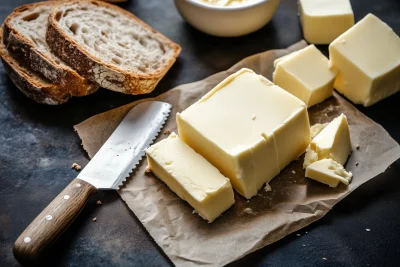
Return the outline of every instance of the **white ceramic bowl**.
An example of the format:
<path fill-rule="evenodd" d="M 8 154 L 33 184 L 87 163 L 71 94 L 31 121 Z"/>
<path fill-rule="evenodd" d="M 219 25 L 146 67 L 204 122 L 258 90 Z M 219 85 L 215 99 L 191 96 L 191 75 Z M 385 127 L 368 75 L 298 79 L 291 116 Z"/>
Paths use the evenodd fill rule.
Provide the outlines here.
<path fill-rule="evenodd" d="M 270 21 L 277 10 L 280 0 L 257 0 L 253 3 L 239 6 L 224 7 L 209 5 L 197 0 L 174 0 L 175 5 L 183 18 L 194 27 L 201 31 L 212 35 L 224 37 L 232 37 L 245 35 L 260 29 Z"/>

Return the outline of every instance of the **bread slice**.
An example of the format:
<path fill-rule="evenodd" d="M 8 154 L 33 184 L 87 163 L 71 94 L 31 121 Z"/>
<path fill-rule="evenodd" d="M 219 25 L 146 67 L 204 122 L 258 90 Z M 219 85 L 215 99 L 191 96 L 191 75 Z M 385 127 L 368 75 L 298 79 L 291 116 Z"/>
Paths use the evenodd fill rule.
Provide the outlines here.
<path fill-rule="evenodd" d="M 58 85 L 54 84 L 37 74 L 25 67 L 19 63 L 10 55 L 3 42 L 1 37 L 3 33 L 3 25 L 0 29 L 0 54 L 4 67 L 10 78 L 19 90 L 24 94 L 35 101 L 43 104 L 54 105 L 61 104 L 67 101 L 71 96 L 71 95 Z"/>
<path fill-rule="evenodd" d="M 53 83 L 57 84 L 70 92 L 73 96 L 82 96 L 90 94 L 96 91 L 100 86 L 84 78 L 60 59 L 52 53 L 46 41 L 46 36 L 48 16 L 52 7 L 56 2 L 54 1 L 48 1 L 24 5 L 15 9 L 6 19 L 4 25 L 4 42 L 7 47 L 13 56 L 22 61 L 34 71 L 39 72 Z"/>
<path fill-rule="evenodd" d="M 175 61 L 181 50 L 180 46 L 174 43 L 153 29 L 129 12 L 114 5 L 98 1 L 78 0 L 63 2 L 53 7 L 50 14 L 47 35 L 47 41 L 53 52 L 59 56 L 74 68 L 83 76 L 100 84 L 104 88 L 128 94 L 143 94 L 151 92 Z"/>

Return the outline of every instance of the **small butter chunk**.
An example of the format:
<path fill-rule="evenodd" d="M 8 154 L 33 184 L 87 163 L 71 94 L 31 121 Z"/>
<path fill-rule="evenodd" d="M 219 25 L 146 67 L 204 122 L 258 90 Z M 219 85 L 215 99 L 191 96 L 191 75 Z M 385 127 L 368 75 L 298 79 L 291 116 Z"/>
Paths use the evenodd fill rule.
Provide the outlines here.
<path fill-rule="evenodd" d="M 329 68 L 329 61 L 314 45 L 310 45 L 307 47 L 294 53 L 290 54 L 277 62 L 275 71 L 273 75 L 273 82 L 279 86 L 300 99 L 309 107 L 317 104 L 332 96 L 333 90 L 333 86 L 336 75 L 336 70 Z"/>
<path fill-rule="evenodd" d="M 331 187 L 337 187 L 340 181 L 346 185 L 350 183 L 352 177 L 352 173 L 345 170 L 342 165 L 331 159 L 323 159 L 310 164 L 306 169 L 305 176 L 312 179 L 317 181 L 328 185 Z"/>
<path fill-rule="evenodd" d="M 310 129 L 306 105 L 300 100 L 260 75 L 255 74 L 252 70 L 243 69 L 228 77 L 198 101 L 177 116 L 179 134 L 183 141 L 204 157 L 230 179 L 233 186 L 240 194 L 249 199 L 254 196 L 263 185 L 277 175 L 284 167 L 304 153 L 310 141 Z M 252 114 L 256 114 L 256 119 L 251 121 Z"/>
<path fill-rule="evenodd" d="M 312 163 L 319 160 L 324 159 L 328 159 L 330 158 L 343 165 L 346 161 L 352 150 L 351 146 L 350 135 L 347 118 L 343 113 L 331 122 L 311 141 L 310 145 L 307 149 L 303 166 L 305 168 Z"/>
<path fill-rule="evenodd" d="M 329 44 L 339 36 L 354 25 L 354 16 L 351 5 L 350 0 L 299 0 L 299 7 L 300 19 L 303 31 L 304 38 L 310 43 L 317 44 Z"/>
<path fill-rule="evenodd" d="M 270 183 L 266 183 L 265 187 L 264 188 L 265 191 L 268 192 L 272 191 L 272 187 L 268 184 Z"/>
<path fill-rule="evenodd" d="M 399 91 L 400 87 L 400 38 L 388 25 L 372 14 L 369 14 L 353 27 L 335 40 L 329 47 L 330 56 L 332 65 L 339 71 L 335 81 L 335 89 L 356 104 L 361 104 L 367 107 Z"/>
<path fill-rule="evenodd" d="M 81 166 L 76 163 L 73 163 L 71 166 L 71 168 L 76 169 L 74 170 L 80 171 L 81 170 Z"/>
<path fill-rule="evenodd" d="M 234 201 L 233 189 L 228 178 L 224 177 L 219 171 L 206 160 L 183 142 L 174 132 L 169 137 L 153 145 L 149 148 L 145 150 L 149 166 L 153 173 L 181 198 L 189 203 L 199 214 L 203 218 L 211 222 L 213 221 L 232 205 Z"/>
<path fill-rule="evenodd" d="M 319 124 L 321 123 L 317 123 L 310 127 L 311 137 L 312 139 L 320 133 L 329 123 Z"/>

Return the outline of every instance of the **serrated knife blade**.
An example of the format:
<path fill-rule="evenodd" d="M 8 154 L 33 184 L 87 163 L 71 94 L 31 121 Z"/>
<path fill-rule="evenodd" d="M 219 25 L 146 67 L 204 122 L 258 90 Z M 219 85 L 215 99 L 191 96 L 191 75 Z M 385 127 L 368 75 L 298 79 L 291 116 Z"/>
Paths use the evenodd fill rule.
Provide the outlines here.
<path fill-rule="evenodd" d="M 118 189 L 136 166 L 144 155 L 144 149 L 151 145 L 151 144 L 158 134 L 169 115 L 171 109 L 171 105 L 167 103 L 156 101 L 147 101 L 139 104 L 132 108 L 113 133 L 78 176 L 77 178 L 81 179 L 93 185 L 98 189 Z"/>
<path fill-rule="evenodd" d="M 35 263 L 51 245 L 66 229 L 73 221 L 85 205 L 90 196 L 96 193 L 98 189 L 118 189 L 144 156 L 144 149 L 150 146 L 159 133 L 168 117 L 172 107 L 167 103 L 155 101 L 147 101 L 134 106 L 128 113 L 116 129 L 78 176 L 40 213 L 17 239 L 13 247 L 14 256 L 22 265 Z"/>

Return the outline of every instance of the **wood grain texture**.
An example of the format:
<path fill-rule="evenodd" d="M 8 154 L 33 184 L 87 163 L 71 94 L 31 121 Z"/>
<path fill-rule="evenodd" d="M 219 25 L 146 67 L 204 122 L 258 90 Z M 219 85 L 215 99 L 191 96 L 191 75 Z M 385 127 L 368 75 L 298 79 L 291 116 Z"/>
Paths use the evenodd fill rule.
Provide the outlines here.
<path fill-rule="evenodd" d="M 76 178 L 41 212 L 17 239 L 14 245 L 13 252 L 16 259 L 21 263 L 25 264 L 37 261 L 41 256 L 51 245 L 67 228 L 74 220 L 85 205 L 90 196 L 97 192 L 97 189 L 92 185 L 80 179 Z"/>

